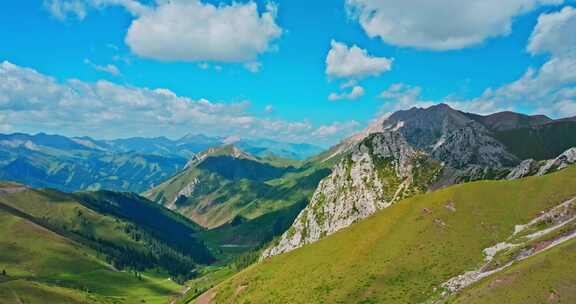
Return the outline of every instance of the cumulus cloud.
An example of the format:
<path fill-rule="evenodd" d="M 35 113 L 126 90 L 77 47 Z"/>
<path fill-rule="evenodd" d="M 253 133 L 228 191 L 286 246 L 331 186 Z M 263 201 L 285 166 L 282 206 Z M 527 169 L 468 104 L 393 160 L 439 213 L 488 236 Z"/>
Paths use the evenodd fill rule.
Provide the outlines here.
<path fill-rule="evenodd" d="M 250 114 L 250 102 L 244 101 L 228 103 L 211 101 L 180 96 L 167 89 L 154 89 L 115 84 L 109 81 L 85 82 L 74 78 L 61 82 L 34 69 L 18 66 L 8 62 L 1 62 L 0 67 L 0 132 L 13 129 L 18 131 L 31 132 L 43 131 L 68 135 L 87 135 L 99 138 L 125 137 L 138 135 L 153 136 L 163 135 L 177 137 L 191 131 L 203 130 L 209 135 L 226 136 L 232 134 L 243 137 L 276 139 L 286 141 L 302 142 L 306 141 L 327 144 L 333 143 L 341 138 L 338 134 L 344 134 L 348 129 L 341 129 L 331 137 L 324 132 L 319 132 L 326 126 L 316 126 L 307 121 L 290 121 L 258 117 Z"/>
<path fill-rule="evenodd" d="M 326 60 L 326 75 L 332 78 L 348 78 L 361 79 L 370 76 L 377 76 L 392 69 L 393 59 L 372 56 L 368 54 L 367 50 L 361 48 L 355 45 L 348 47 L 346 44 L 332 40 L 331 44 L 331 48 L 328 53 Z"/>
<path fill-rule="evenodd" d="M 412 86 L 401 83 L 397 83 L 390 86 L 379 94 L 379 98 L 383 100 L 385 103 L 380 112 L 392 112 L 413 107 L 427 107 L 436 103 L 437 102 L 431 101 L 423 100 L 421 96 L 422 92 L 421 88 L 417 86 Z"/>
<path fill-rule="evenodd" d="M 419 106 L 423 107 L 439 103 L 446 103 L 460 110 L 483 114 L 507 110 L 518 110 L 527 111 L 537 114 L 546 114 L 556 118 L 576 115 L 576 56 L 562 56 L 564 57 L 553 58 L 537 69 L 530 68 L 518 79 L 510 83 L 505 84 L 499 87 L 486 89 L 480 96 L 468 100 L 456 99 L 448 96 L 439 100 L 429 100 L 422 97 L 422 89 L 404 84 L 395 84 L 380 94 L 381 98 L 386 101 L 382 110 L 386 112 L 409 108 L 413 106 Z"/>
<path fill-rule="evenodd" d="M 565 0 L 469 0 L 465 1 L 443 0 L 432 1 L 412 0 L 346 0 L 346 6 L 352 18 L 358 21 L 369 37 L 379 37 L 385 42 L 396 46 L 422 48 L 441 51 L 465 48 L 481 43 L 488 38 L 506 35 L 510 32 L 514 17 L 521 15 L 541 6 L 562 4 Z"/>
<path fill-rule="evenodd" d="M 438 100 L 427 100 L 422 97 L 422 90 L 418 87 L 413 87 L 403 84 L 393 85 L 379 95 L 385 100 L 384 111 L 402 109 L 417 105 L 424 106 L 442 102 L 462 110 L 485 114 L 505 110 L 519 110 L 531 112 L 535 114 L 546 114 L 556 118 L 576 116 L 576 11 L 571 7 L 566 7 L 557 12 L 545 13 L 540 16 L 530 38 L 527 49 L 531 54 L 549 54 L 549 59 L 538 68 L 530 67 L 516 80 L 494 88 L 488 88 L 478 97 L 466 100 L 455 99 L 449 96 Z"/>
<path fill-rule="evenodd" d="M 245 69 L 252 73 L 257 73 L 261 70 L 262 66 L 263 65 L 259 62 L 248 62 L 250 63 L 245 63 L 244 66 Z"/>
<path fill-rule="evenodd" d="M 357 86 L 352 87 L 351 91 L 350 92 L 340 93 L 331 93 L 328 97 L 329 101 L 350 100 L 355 100 L 361 97 L 365 94 L 365 89 L 361 86 L 355 85 Z"/>
<path fill-rule="evenodd" d="M 88 11 L 93 8 L 101 9 L 110 6 L 122 6 L 129 12 L 134 15 L 141 15 L 148 11 L 148 7 L 135 0 L 44 0 L 44 7 L 56 18 L 60 20 L 65 20 L 71 17 L 76 17 L 77 19 L 82 20 L 86 17 Z"/>
<path fill-rule="evenodd" d="M 329 125 L 325 125 L 320 127 L 313 132 L 312 136 L 319 138 L 329 138 L 338 135 L 341 139 L 349 135 L 353 134 L 357 132 L 360 125 L 357 121 L 349 121 L 347 122 L 336 122 Z"/>
<path fill-rule="evenodd" d="M 256 3 L 250 2 L 245 4 L 235 3 L 228 5 L 216 6 L 193 0 L 191 1 L 172 1 L 161 4 L 133 21 L 128 31 L 125 41 L 134 53 L 142 57 L 168 61 L 205 61 L 244 62 L 253 61 L 259 54 L 269 50 L 271 42 L 280 36 L 282 31 L 275 21 L 277 8 L 273 5 L 267 5 L 263 13 L 259 13 Z"/>
<path fill-rule="evenodd" d="M 141 57 L 164 61 L 183 61 L 192 62 L 213 61 L 222 62 L 253 63 L 258 55 L 273 49 L 273 42 L 282 35 L 282 30 L 276 22 L 277 6 L 272 3 L 267 4 L 260 12 L 255 2 L 214 5 L 195 0 L 158 1 L 154 4 L 146 5 L 134 0 L 45 0 L 45 6 L 57 19 L 65 19 L 69 16 L 75 16 L 79 19 L 83 19 L 90 8 L 101 9 L 110 6 L 122 6 L 135 17 L 128 29 L 125 41 L 133 53 Z M 253 71 L 260 66 L 251 63 L 249 70 Z"/>
<path fill-rule="evenodd" d="M 121 75 L 119 68 L 114 65 L 110 64 L 104 65 L 98 65 L 87 59 L 86 60 L 85 58 L 84 63 L 88 65 L 97 71 L 104 72 L 110 74 L 114 76 L 118 76 Z"/>
<path fill-rule="evenodd" d="M 571 7 L 564 7 L 561 11 L 548 14 L 542 14 L 538 19 L 537 25 L 531 35 L 527 49 L 532 54 L 550 53 L 558 56 L 571 51 L 575 51 L 576 45 L 576 10 Z"/>

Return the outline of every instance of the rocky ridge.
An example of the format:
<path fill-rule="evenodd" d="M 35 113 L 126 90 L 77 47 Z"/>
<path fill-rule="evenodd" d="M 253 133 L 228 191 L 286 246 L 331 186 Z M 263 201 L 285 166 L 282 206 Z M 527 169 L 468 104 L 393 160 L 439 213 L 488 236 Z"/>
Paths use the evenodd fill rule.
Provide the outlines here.
<path fill-rule="evenodd" d="M 377 121 L 364 131 L 347 139 L 332 149 L 324 159 L 340 159 L 330 176 L 322 181 L 314 194 L 309 206 L 302 211 L 290 229 L 282 235 L 278 242 L 263 252 L 262 259 L 286 252 L 316 241 L 376 212 L 405 197 L 458 183 L 486 179 L 520 178 L 529 175 L 542 175 L 564 167 L 576 161 L 576 151 L 569 150 L 554 160 L 538 163 L 531 160 L 522 161 L 510 152 L 494 135 L 494 130 L 520 125 L 546 123 L 547 117 L 514 115 L 499 113 L 487 117 L 456 111 L 443 103 L 426 109 L 418 108 L 398 112 Z M 501 121 L 502 117 L 512 117 L 514 121 Z"/>
<path fill-rule="evenodd" d="M 425 154 L 409 145 L 398 131 L 393 129 L 385 132 L 371 134 L 359 143 L 352 147 L 348 154 L 334 168 L 332 174 L 321 182 L 313 196 L 309 206 L 301 212 L 290 229 L 284 233 L 277 244 L 264 252 L 262 256 L 264 258 L 290 251 L 302 246 L 316 241 L 325 236 L 344 228 L 361 219 L 365 218 L 403 198 L 426 191 L 428 185 L 438 178 L 442 168 L 441 164 L 431 159 Z"/>

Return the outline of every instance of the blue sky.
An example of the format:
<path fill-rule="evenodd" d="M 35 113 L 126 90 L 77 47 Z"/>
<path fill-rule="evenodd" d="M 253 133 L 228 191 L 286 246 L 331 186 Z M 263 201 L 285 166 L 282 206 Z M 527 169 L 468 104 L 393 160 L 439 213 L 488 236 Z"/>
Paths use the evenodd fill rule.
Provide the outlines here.
<path fill-rule="evenodd" d="M 176 0 L 172 1 L 102 0 L 31 0 L 11 2 L 0 11 L 0 62 L 4 62 L 0 74 L 0 120 L 0 131 L 44 132 L 105 138 L 135 136 L 159 136 L 178 137 L 190 132 L 224 136 L 263 137 L 327 145 L 363 128 L 379 115 L 399 109 L 445 102 L 463 110 L 484 113 L 505 110 L 547 114 L 556 117 L 576 115 L 576 76 L 571 68 L 575 66 L 576 20 L 571 1 L 554 0 L 460 1 L 440 0 L 434 5 L 418 0 L 369 0 L 323 1 L 279 0 L 273 2 Z M 216 29 L 226 22 L 235 23 L 226 29 Z M 331 49 L 334 56 L 332 62 L 327 59 Z M 206 34 L 187 35 L 195 30 Z"/>

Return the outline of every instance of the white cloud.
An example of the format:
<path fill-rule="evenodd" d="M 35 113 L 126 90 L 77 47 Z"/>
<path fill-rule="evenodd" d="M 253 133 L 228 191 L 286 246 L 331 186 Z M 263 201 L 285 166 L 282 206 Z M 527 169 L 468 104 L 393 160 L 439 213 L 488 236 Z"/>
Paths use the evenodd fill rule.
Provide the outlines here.
<path fill-rule="evenodd" d="M 383 112 L 388 112 L 418 106 L 423 107 L 439 103 L 446 103 L 460 110 L 483 114 L 487 114 L 507 110 L 527 111 L 536 114 L 545 114 L 558 118 L 576 115 L 576 56 L 563 56 L 552 58 L 538 69 L 528 69 L 519 79 L 496 88 L 488 88 L 478 97 L 466 100 L 456 99 L 449 96 L 438 100 L 427 100 L 422 97 L 422 91 L 420 87 L 413 87 L 403 84 L 396 84 L 381 93 L 380 97 L 386 101 Z"/>
<path fill-rule="evenodd" d="M 421 96 L 422 92 L 421 88 L 416 86 L 410 86 L 402 83 L 398 83 L 392 85 L 388 88 L 379 94 L 379 98 L 386 102 L 380 112 L 392 112 L 400 110 L 407 109 L 413 107 L 427 107 L 436 103 L 437 102 L 431 101 L 423 100 Z"/>
<path fill-rule="evenodd" d="M 166 61 L 208 61 L 231 62 L 250 62 L 255 60 L 259 54 L 266 52 L 270 49 L 272 41 L 281 36 L 282 30 L 276 23 L 276 7 L 268 4 L 263 13 L 259 13 L 256 3 L 250 2 L 244 4 L 236 3 L 216 6 L 195 0 L 190 1 L 175 1 L 165 2 L 134 20 L 130 26 L 125 41 L 134 53 L 142 57 Z"/>
<path fill-rule="evenodd" d="M 250 113 L 250 102 L 244 101 L 228 103 L 211 101 L 180 96 L 165 88 L 154 89 L 121 85 L 106 81 L 88 82 L 72 79 L 60 82 L 33 69 L 18 66 L 8 62 L 0 62 L 0 132 L 10 130 L 29 132 L 41 131 L 69 135 L 86 135 L 102 138 L 125 137 L 139 135 L 143 132 L 148 136 L 162 136 L 178 137 L 193 130 L 205 132 L 209 135 L 227 136 L 231 134 L 244 137 L 257 138 L 267 138 L 285 141 L 303 142 L 305 141 L 323 144 L 332 144 L 340 139 L 338 132 L 332 137 L 318 130 L 324 130 L 326 126 L 315 126 L 307 121 L 290 121 L 258 117 Z M 341 128 L 339 132 L 346 133 L 346 129 Z M 267 110 L 273 109 L 270 105 Z"/>
<path fill-rule="evenodd" d="M 340 89 L 344 89 L 356 86 L 358 83 L 358 81 L 354 79 L 351 79 L 345 82 L 340 84 Z"/>
<path fill-rule="evenodd" d="M 357 121 L 349 121 L 347 122 L 336 122 L 329 125 L 324 125 L 315 130 L 312 135 L 317 138 L 328 138 L 336 136 L 340 138 L 344 138 L 348 136 L 357 132 L 360 125 Z"/>
<path fill-rule="evenodd" d="M 538 22 L 530 38 L 527 49 L 531 54 L 550 53 L 555 55 L 559 55 L 571 51 L 575 51 L 576 45 L 576 10 L 571 7 L 564 7 L 561 11 L 553 13 L 540 15 Z"/>
<path fill-rule="evenodd" d="M 208 63 L 204 62 L 203 63 L 199 63 L 198 66 L 200 69 L 205 70 L 209 69 L 210 67 L 210 65 Z"/>
<path fill-rule="evenodd" d="M 384 105 L 385 110 L 395 110 L 418 105 L 422 106 L 443 102 L 462 110 L 485 114 L 505 110 L 519 110 L 536 114 L 546 114 L 556 118 L 572 116 L 576 116 L 576 11 L 569 6 L 557 12 L 545 13 L 540 16 L 531 36 L 527 49 L 531 54 L 549 54 L 550 58 L 538 68 L 529 68 L 518 79 L 495 88 L 488 88 L 480 96 L 467 100 L 462 100 L 446 97 L 439 100 L 426 100 L 422 98 L 421 89 L 400 84 L 392 86 L 380 95 L 388 102 Z"/>
<path fill-rule="evenodd" d="M 9 123 L 8 125 L 8 120 L 5 114 L 0 114 L 0 132 L 10 132 L 12 129 L 12 127 Z"/>
<path fill-rule="evenodd" d="M 377 76 L 392 69 L 393 59 L 382 57 L 377 57 L 369 55 L 365 49 L 362 49 L 355 45 L 349 47 L 343 43 L 332 40 L 331 44 L 331 48 L 328 53 L 326 60 L 326 74 L 332 78 L 348 78 L 361 79 L 370 76 Z"/>
<path fill-rule="evenodd" d="M 365 89 L 361 86 L 356 85 L 352 88 L 350 92 L 346 93 L 331 93 L 328 97 L 329 101 L 350 100 L 355 100 L 361 97 L 365 94 Z"/>
<path fill-rule="evenodd" d="M 84 62 L 86 64 L 98 71 L 103 72 L 110 74 L 114 76 L 118 76 L 122 74 L 121 73 L 117 66 L 111 64 L 103 65 L 98 65 L 87 59 L 85 59 Z"/>
<path fill-rule="evenodd" d="M 83 20 L 86 16 L 88 11 L 92 8 L 102 9 L 109 6 L 122 6 L 133 15 L 140 15 L 145 13 L 148 11 L 148 7 L 144 6 L 140 2 L 133 0 L 44 0 L 44 6 L 54 17 L 60 20 L 64 20 L 71 17 L 75 17 L 80 20 Z"/>
<path fill-rule="evenodd" d="M 245 69 L 252 73 L 257 73 L 261 70 L 262 66 L 263 65 L 259 62 L 248 62 L 243 65 Z"/>
<path fill-rule="evenodd" d="M 101 9 L 111 6 L 122 6 L 134 17 L 124 40 L 133 53 L 141 57 L 165 61 L 178 61 L 197 62 L 208 61 L 250 63 L 255 61 L 258 55 L 273 49 L 273 42 L 282 35 L 282 30 L 276 22 L 277 6 L 270 2 L 261 12 L 255 2 L 225 4 L 215 5 L 195 0 L 177 0 L 169 1 L 159 0 L 154 4 L 146 5 L 134 0 L 44 0 L 45 7 L 57 18 L 62 20 L 73 15 L 82 20 L 90 9 Z M 256 65 L 250 66 L 253 71 Z"/>
<path fill-rule="evenodd" d="M 85 18 L 87 9 L 85 1 L 78 0 L 74 1 L 50 0 L 44 0 L 44 5 L 50 12 L 54 17 L 60 20 L 65 20 L 67 17 L 72 15 L 76 17 L 81 20 Z"/>
<path fill-rule="evenodd" d="M 511 31 L 512 24 L 514 17 L 521 15 L 541 6 L 562 4 L 565 0 L 438 0 L 434 1 L 422 0 L 346 0 L 346 6 L 353 18 L 358 21 L 369 37 L 379 37 L 385 42 L 396 46 L 411 47 L 436 50 L 446 50 L 459 49 L 479 44 L 488 38 L 506 35 Z"/>
<path fill-rule="evenodd" d="M 274 112 L 275 110 L 273 106 L 271 105 L 266 105 L 268 106 L 265 106 L 264 110 L 266 113 L 270 113 L 269 114 Z"/>

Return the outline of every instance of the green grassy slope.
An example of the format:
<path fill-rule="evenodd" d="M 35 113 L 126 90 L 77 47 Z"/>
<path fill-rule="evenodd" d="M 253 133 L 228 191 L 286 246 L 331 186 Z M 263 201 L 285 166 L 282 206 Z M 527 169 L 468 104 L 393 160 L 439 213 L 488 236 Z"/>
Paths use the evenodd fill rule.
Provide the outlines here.
<path fill-rule="evenodd" d="M 576 122 L 572 121 L 560 121 L 536 127 L 515 129 L 497 132 L 495 134 L 496 138 L 504 144 L 510 152 L 522 159 L 528 159 L 530 158 L 538 160 L 553 159 L 570 148 L 576 146 Z"/>
<path fill-rule="evenodd" d="M 221 284 L 213 292 L 216 303 L 422 303 L 439 295 L 441 283 L 466 271 L 472 270 L 482 264 L 484 259 L 483 249 L 505 240 L 512 234 L 515 225 L 526 223 L 537 216 L 540 212 L 576 196 L 576 166 L 547 176 L 514 181 L 480 182 L 454 186 L 450 188 L 405 200 L 321 241 L 292 252 L 272 258 L 249 268 Z"/>
<path fill-rule="evenodd" d="M 0 275 L 0 303 L 145 303 L 165 303 L 178 294 L 182 287 L 163 277 L 145 274 L 139 279 L 131 273 L 118 271 L 103 261 L 96 251 L 5 210 L 0 210 L 0 269 L 6 271 L 6 275 Z"/>
<path fill-rule="evenodd" d="M 122 216 L 105 211 L 105 207 L 97 208 L 93 205 L 105 206 L 110 203 L 110 198 L 102 198 L 102 193 L 78 195 L 71 195 L 52 190 L 39 190 L 31 189 L 22 192 L 5 194 L 0 196 L 0 205 L 17 210 L 25 214 L 33 221 L 59 233 L 97 249 L 104 253 L 109 261 L 120 268 L 128 267 L 140 270 L 150 267 L 156 267 L 162 264 L 166 270 L 170 269 L 174 271 L 174 275 L 183 275 L 179 268 L 194 268 L 194 263 L 208 263 L 212 261 L 212 257 L 204 246 L 190 236 L 198 230 L 182 225 L 182 232 L 178 236 L 183 241 L 179 242 L 170 238 L 168 231 L 156 231 L 142 224 L 143 220 L 135 215 L 142 215 L 146 210 L 143 202 L 133 202 L 135 208 L 141 205 L 141 210 L 136 209 L 136 214 Z M 159 213 L 149 220 L 160 223 L 168 229 L 170 224 L 176 224 L 175 220 L 164 213 Z M 135 199 L 126 194 L 116 194 L 124 200 L 118 198 L 118 202 L 128 203 Z M 85 198 L 90 195 L 94 196 L 89 200 Z"/>
<path fill-rule="evenodd" d="M 524 304 L 551 303 L 576 303 L 576 276 L 573 271 L 576 260 L 576 240 L 573 239 L 537 256 L 532 257 L 521 263 L 514 265 L 509 269 L 499 274 L 490 277 L 478 283 L 449 301 L 451 303 L 483 304 L 500 303 L 520 303 Z"/>
<path fill-rule="evenodd" d="M 165 156 L 149 155 L 132 152 L 120 153 L 113 153 L 85 150 L 56 150 L 42 147 L 41 151 L 34 151 L 23 149 L 8 149 L 0 144 L 0 179 L 25 183 L 30 186 L 38 188 L 54 188 L 62 191 L 97 190 L 102 189 L 141 192 L 165 180 L 180 170 L 186 163 L 186 159 L 175 156 Z"/>
<path fill-rule="evenodd" d="M 227 224 L 235 218 L 240 217 L 250 220 L 257 218 L 266 214 L 288 208 L 310 197 L 320 180 L 329 174 L 329 170 L 326 165 L 310 164 L 303 166 L 301 162 L 283 160 L 278 158 L 259 159 L 248 155 L 241 158 L 227 156 L 226 151 L 216 150 L 210 152 L 207 157 L 190 166 L 169 180 L 143 194 L 146 197 L 180 213 L 206 228 L 214 228 Z M 194 189 L 182 196 L 181 189 Z"/>

